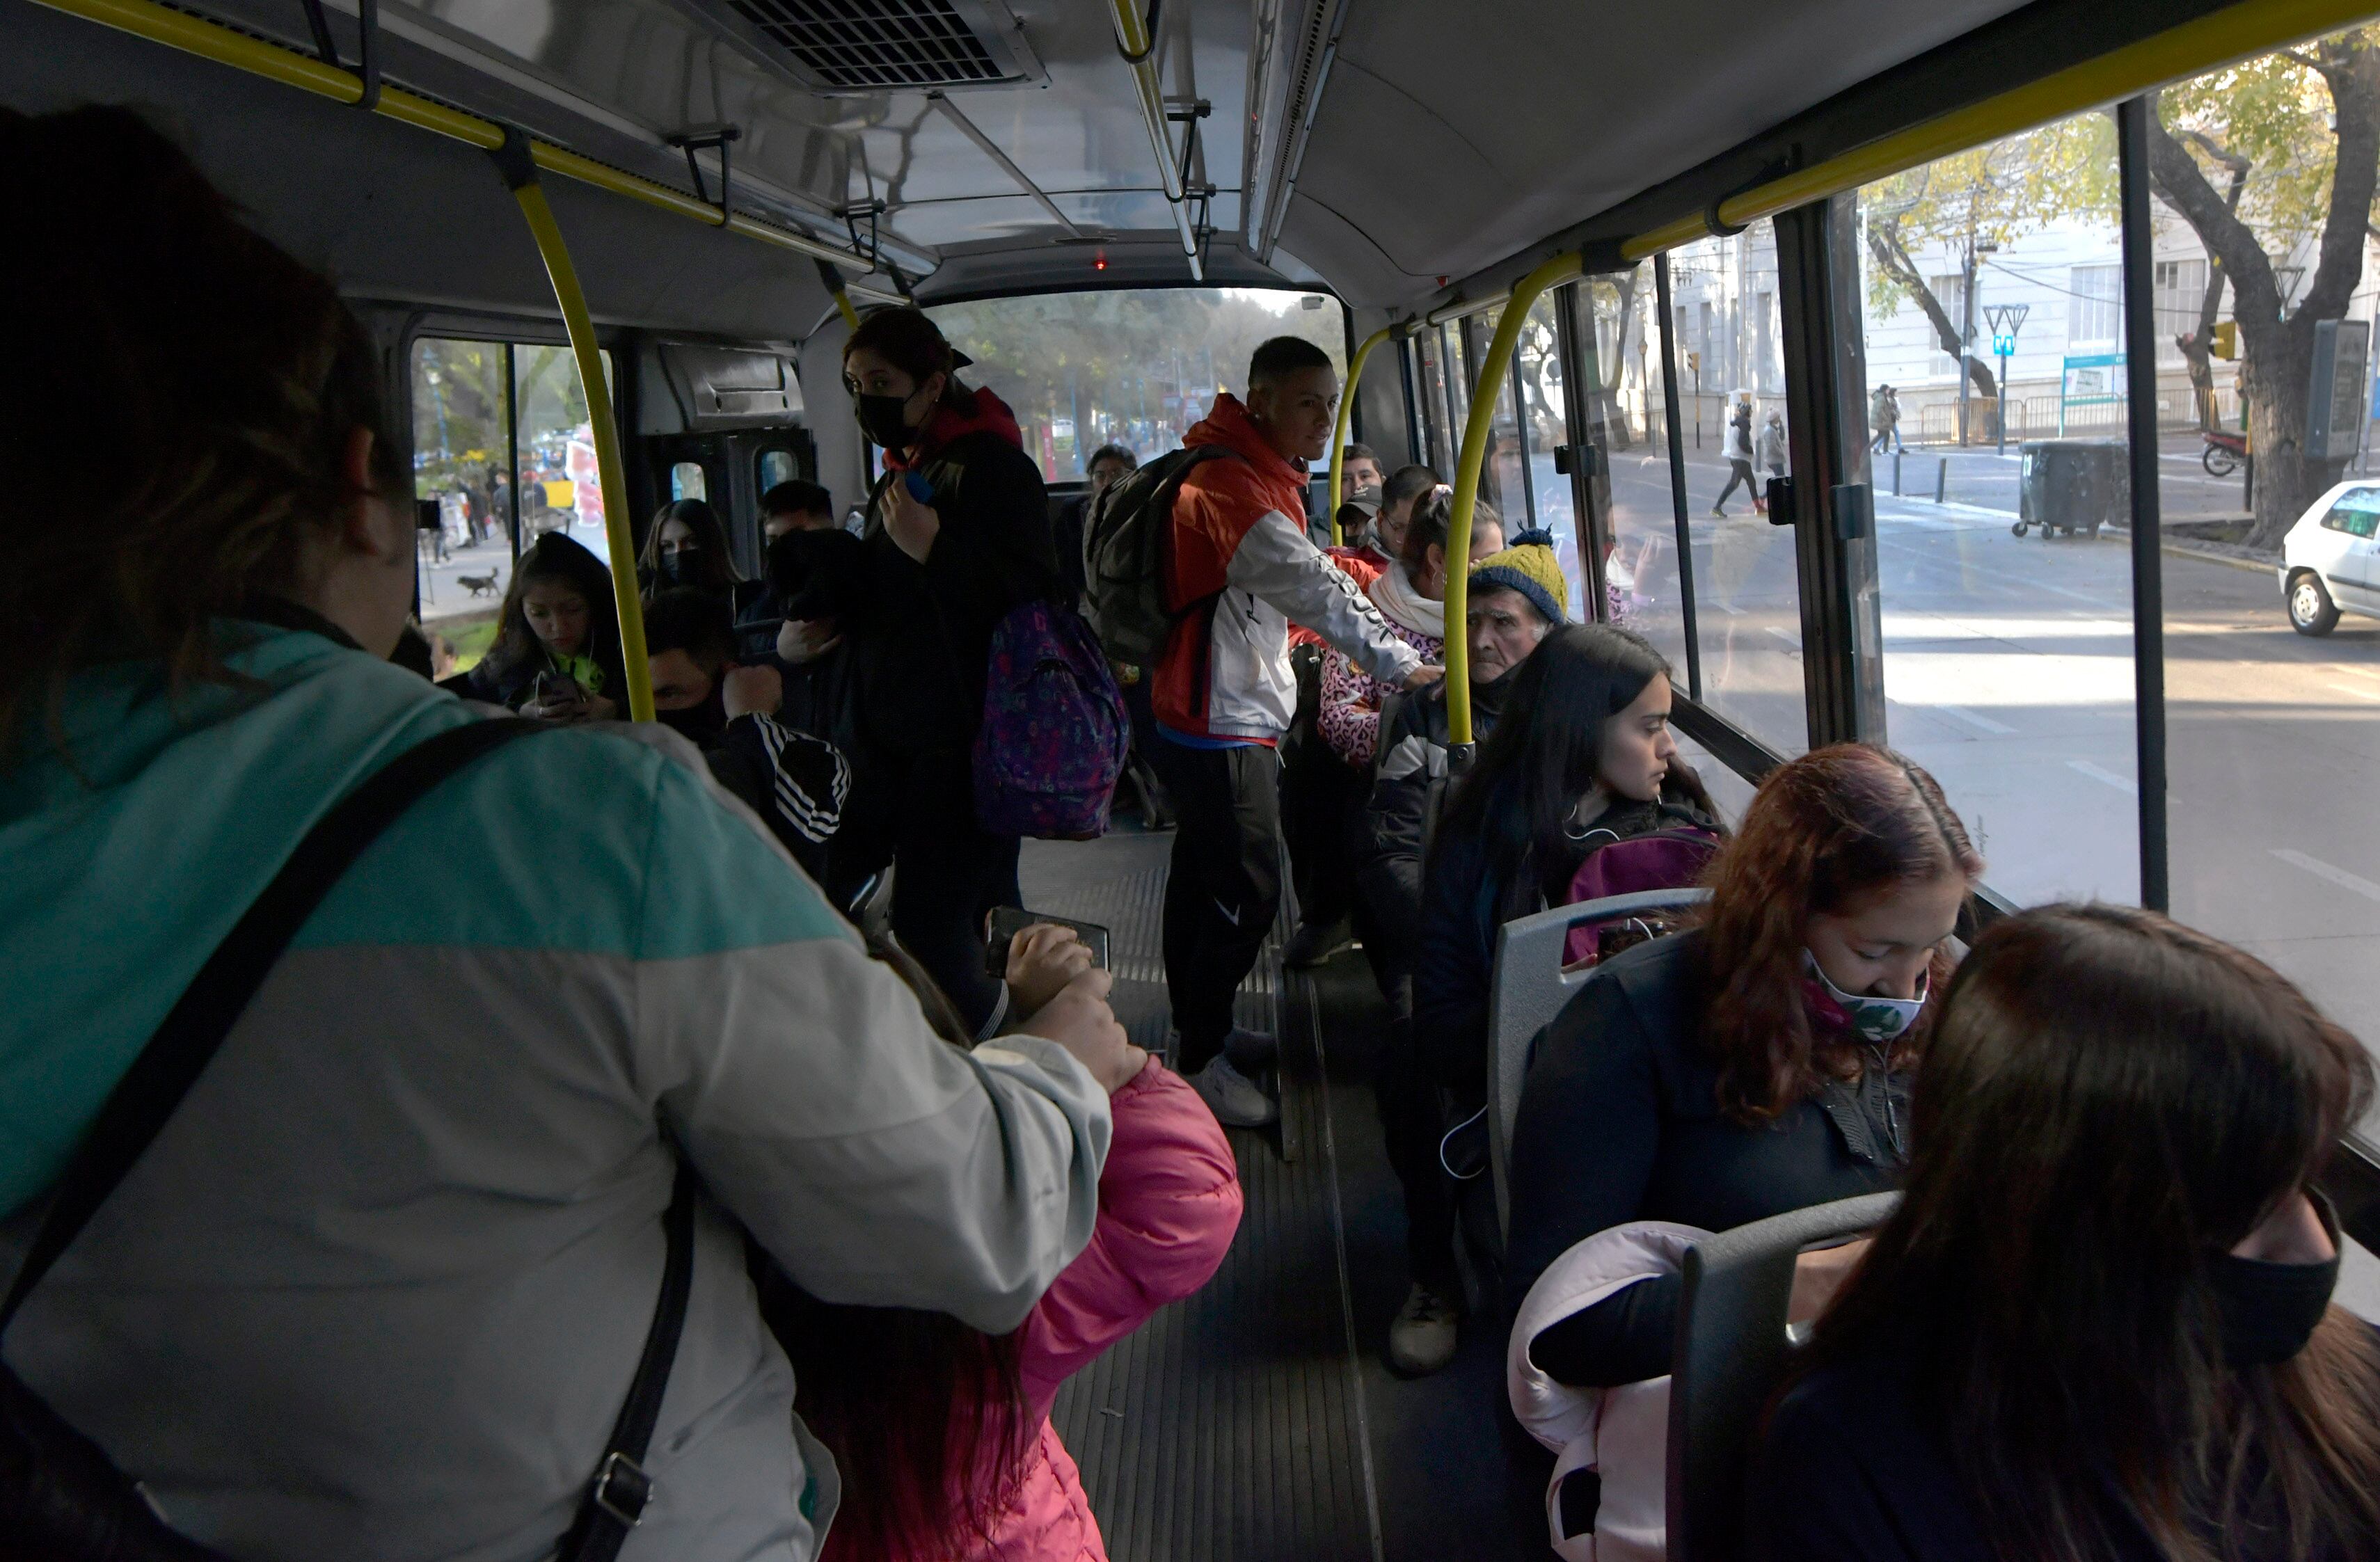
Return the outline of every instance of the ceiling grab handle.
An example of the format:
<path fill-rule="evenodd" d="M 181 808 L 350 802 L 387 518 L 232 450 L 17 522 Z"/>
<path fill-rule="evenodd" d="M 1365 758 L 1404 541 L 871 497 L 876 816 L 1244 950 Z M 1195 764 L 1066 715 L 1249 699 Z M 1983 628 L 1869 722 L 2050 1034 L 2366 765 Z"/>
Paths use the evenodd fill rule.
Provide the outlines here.
<path fill-rule="evenodd" d="M 1347 379 L 1342 392 L 1333 432 L 1329 479 L 1330 523 L 1333 547 L 1344 545 L 1344 539 L 1339 518 L 1342 496 L 1342 476 L 1346 443 L 1350 429 L 1352 406 L 1369 356 L 1377 346 L 1390 338 L 1396 329 L 1393 323 L 1372 333 L 1357 348 L 1349 368 Z"/>
<path fill-rule="evenodd" d="M 1190 222 L 1186 191 L 1175 163 L 1175 154 L 1167 127 L 1169 121 L 1156 64 L 1155 9 L 1145 18 L 1134 0 L 1110 0 L 1119 53 L 1133 75 L 1135 95 L 1155 155 L 1161 188 L 1169 205 L 1193 282 L 1205 281 L 1202 248 Z"/>
<path fill-rule="evenodd" d="M 382 91 L 377 41 L 377 0 L 358 0 L 359 59 L 358 74 L 361 92 L 354 106 L 370 113 L 377 110 Z M 322 0 L 302 0 L 319 60 L 334 70 L 345 70 Z"/>
<path fill-rule="evenodd" d="M 489 152 L 521 207 L 553 285 L 581 383 L 598 462 L 607 544 L 626 683 L 628 719 L 640 721 L 654 720 L 653 700 L 618 430 L 591 318 L 563 236 L 541 188 L 528 138 L 516 126 L 507 125 L 503 143 Z"/>
<path fill-rule="evenodd" d="M 1445 554 L 1449 563 L 1444 598 L 1444 656 L 1451 754 L 1467 756 L 1474 739 L 1467 661 L 1467 569 L 1454 562 L 1468 560 L 1474 511 L 1500 383 L 1505 379 L 1520 330 L 1537 297 L 1549 287 L 1583 275 L 1583 257 L 1571 251 L 1548 259 L 1512 287 L 1479 369 L 1471 398 L 1453 490 Z"/>
<path fill-rule="evenodd" d="M 830 262 L 821 260 L 817 262 L 821 281 L 831 295 L 846 326 L 856 332 L 859 324 L 859 316 L 848 295 L 845 281 L 839 271 Z"/>
<path fill-rule="evenodd" d="M 730 146 L 741 138 L 741 127 L 732 122 L 691 127 L 665 138 L 668 144 L 682 151 L 698 200 L 709 201 L 707 184 L 694 153 L 699 150 L 714 150 L 719 159 L 721 192 L 716 204 L 719 212 L 717 225 L 727 228 L 733 222 Z"/>

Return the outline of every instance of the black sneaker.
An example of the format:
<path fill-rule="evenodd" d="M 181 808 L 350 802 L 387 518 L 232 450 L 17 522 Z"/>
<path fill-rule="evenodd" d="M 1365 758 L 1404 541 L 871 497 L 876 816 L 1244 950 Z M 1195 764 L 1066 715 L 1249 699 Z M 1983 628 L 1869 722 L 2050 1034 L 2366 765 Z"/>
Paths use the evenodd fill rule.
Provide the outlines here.
<path fill-rule="evenodd" d="M 1282 961 L 1289 969 L 1313 969 L 1326 964 L 1339 952 L 1352 946 L 1353 942 L 1343 921 L 1326 925 L 1302 923 L 1282 951 Z"/>

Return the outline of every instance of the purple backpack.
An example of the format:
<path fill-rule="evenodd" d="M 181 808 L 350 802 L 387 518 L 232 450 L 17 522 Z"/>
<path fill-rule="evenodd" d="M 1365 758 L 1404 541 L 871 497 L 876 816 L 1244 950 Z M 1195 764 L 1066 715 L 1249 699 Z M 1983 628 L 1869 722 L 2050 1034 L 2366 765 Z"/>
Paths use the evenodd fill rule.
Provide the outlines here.
<path fill-rule="evenodd" d="M 995 629 L 990 644 L 983 718 L 973 752 L 974 799 L 979 826 L 988 832 L 1049 839 L 1092 839 L 1106 833 L 1115 787 L 1126 763 L 1130 740 L 1129 715 L 1101 648 L 1084 620 L 1072 610 L 1037 599 L 1014 610 Z"/>

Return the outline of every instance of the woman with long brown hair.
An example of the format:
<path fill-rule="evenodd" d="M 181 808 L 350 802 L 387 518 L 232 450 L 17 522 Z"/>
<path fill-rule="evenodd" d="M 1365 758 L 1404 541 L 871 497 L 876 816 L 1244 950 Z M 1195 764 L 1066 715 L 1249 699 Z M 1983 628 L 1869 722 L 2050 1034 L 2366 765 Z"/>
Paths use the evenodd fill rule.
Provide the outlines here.
<path fill-rule="evenodd" d="M 2369 1326 L 2328 1302 L 2339 1269 L 2338 1221 L 2314 1191 L 2335 1143 L 2371 1100 L 2373 1066 L 2356 1039 L 2321 1015 L 2294 986 L 2250 955 L 2143 910 L 2099 905 L 2043 907 L 2001 922 L 1980 938 L 1952 983 L 1918 1075 L 1907 1196 L 1818 1326 L 1802 1381 L 1780 1402 L 1757 1460 L 1753 1554 L 1779 1558 L 2058 1562 L 2255 1562 L 2380 1556 L 2380 1349 Z"/>
<path fill-rule="evenodd" d="M 1906 1156 L 1909 1076 L 1925 1044 L 1929 1006 L 1950 973 L 1944 949 L 1983 863 L 1933 778 L 1901 757 L 1873 745 L 1838 745 L 1795 758 L 1767 778 L 1707 875 L 1713 897 L 1697 928 L 1631 949 L 1603 963 L 1540 1039 L 1520 1108 L 1511 1161 L 1510 1293 L 1518 1299 L 1554 1259 L 1576 1242 L 1629 1221 L 1663 1220 L 1714 1230 L 1892 1185 Z M 1666 1374 L 1682 1281 L 1676 1276 L 1637 1283 L 1537 1334 L 1531 1355 L 1558 1382 L 1605 1388 Z M 1810 1254 L 1797 1288 L 1797 1314 L 1812 1313 L 1841 1272 L 1841 1256 Z"/>

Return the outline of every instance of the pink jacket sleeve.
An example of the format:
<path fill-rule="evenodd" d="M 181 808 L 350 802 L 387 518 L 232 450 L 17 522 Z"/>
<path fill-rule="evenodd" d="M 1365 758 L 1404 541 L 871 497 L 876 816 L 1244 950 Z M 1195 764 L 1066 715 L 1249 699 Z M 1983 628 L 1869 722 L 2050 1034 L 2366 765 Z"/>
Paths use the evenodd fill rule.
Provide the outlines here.
<path fill-rule="evenodd" d="M 1056 1278 L 1022 1326 L 1022 1386 L 1037 1416 L 1045 1414 L 1063 1381 L 1135 1329 L 1159 1308 L 1198 1290 L 1218 1269 L 1238 1226 L 1244 1202 L 1232 1150 L 1211 1112 L 1188 1084 L 1155 1059 L 1112 1097 L 1113 1137 L 1099 1186 L 1099 1208 L 1090 1245 Z"/>

